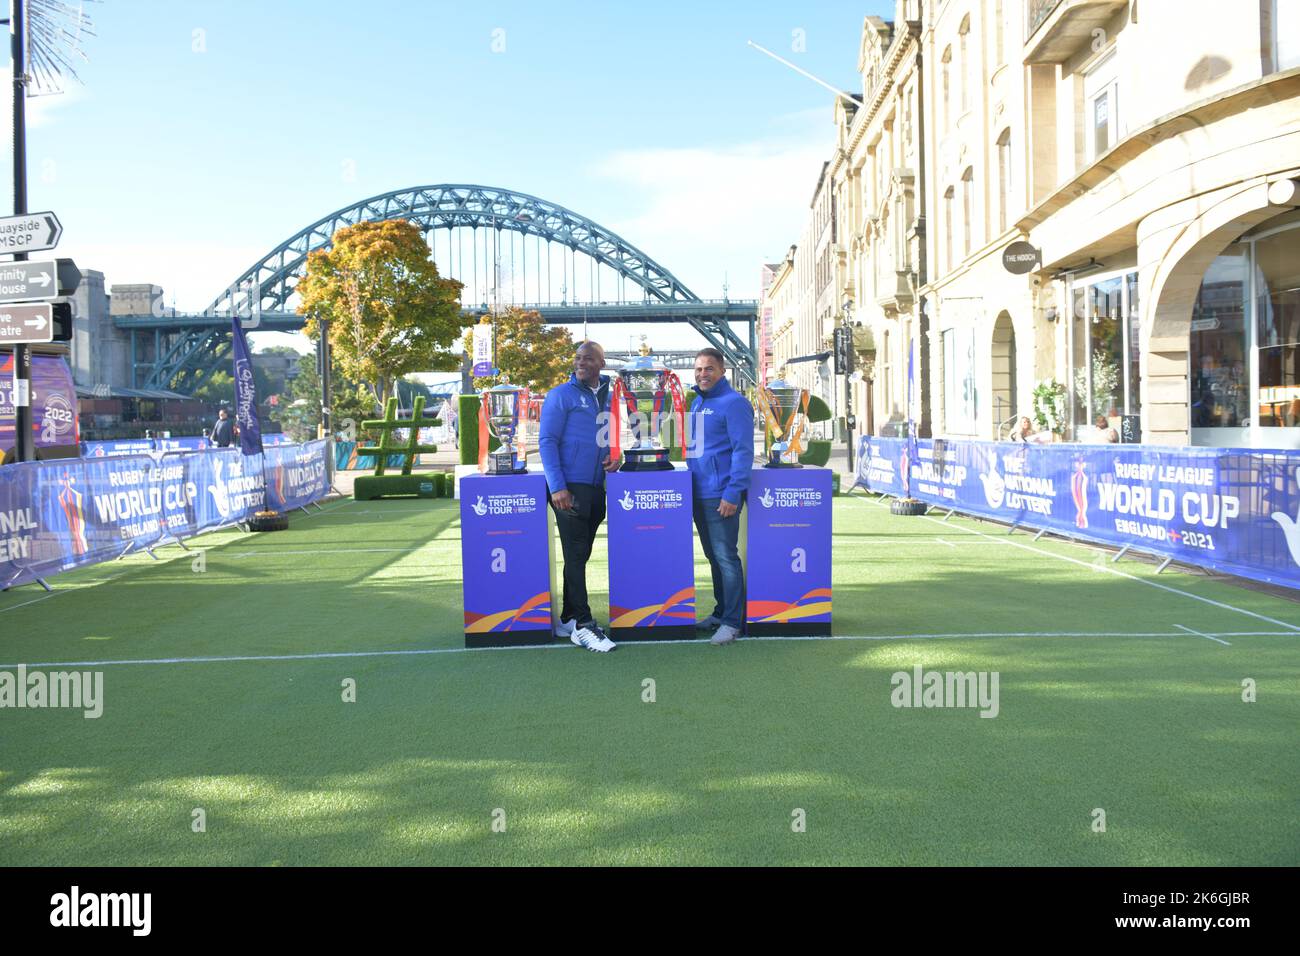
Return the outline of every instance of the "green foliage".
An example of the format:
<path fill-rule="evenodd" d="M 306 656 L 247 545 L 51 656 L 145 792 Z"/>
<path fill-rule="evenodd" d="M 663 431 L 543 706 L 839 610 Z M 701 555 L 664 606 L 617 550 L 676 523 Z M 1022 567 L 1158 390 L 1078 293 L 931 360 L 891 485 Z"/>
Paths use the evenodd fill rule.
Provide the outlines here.
<path fill-rule="evenodd" d="M 459 403 L 457 424 L 459 435 L 459 459 L 461 464 L 470 465 L 477 465 L 479 460 L 479 433 L 480 395 L 459 395 Z M 500 446 L 499 440 L 489 432 L 489 452 L 494 451 Z"/>
<path fill-rule="evenodd" d="M 1067 395 L 1065 386 L 1053 379 L 1040 382 L 1033 391 L 1033 419 L 1039 431 L 1048 431 L 1058 434 L 1063 432 L 1066 421 L 1066 407 Z"/>
<path fill-rule="evenodd" d="M 534 393 L 543 393 L 567 381 L 572 370 L 575 346 L 568 330 L 562 326 L 547 326 L 542 316 L 536 311 L 511 307 L 502 312 L 486 317 L 494 327 L 497 366 L 502 370 L 501 380 L 525 387 Z M 473 331 L 470 327 L 463 333 L 462 342 L 466 354 L 473 354 Z M 499 383 L 494 377 L 475 377 L 472 382 L 478 390 Z"/>
<path fill-rule="evenodd" d="M 306 274 L 296 287 L 301 300 L 299 312 L 306 317 L 304 333 L 315 342 L 321 336 L 321 320 L 329 321 L 329 336 L 334 358 L 349 379 L 367 384 L 380 407 L 385 403 L 396 380 L 407 373 L 458 369 L 462 357 L 456 345 L 463 325 L 459 302 L 461 283 L 440 277 L 420 228 L 405 219 L 380 222 L 361 222 L 336 231 L 330 248 L 309 253 Z"/>
<path fill-rule="evenodd" d="M 416 455 L 423 453 L 433 453 L 437 451 L 437 445 L 419 443 L 418 436 L 419 429 L 440 424 L 442 420 L 436 417 L 428 418 L 423 416 L 425 397 L 418 394 L 414 400 L 412 414 L 409 419 L 398 419 L 397 414 L 398 399 L 395 395 L 387 400 L 384 419 L 362 421 L 363 428 L 380 431 L 381 437 L 378 446 L 358 446 L 357 455 L 376 455 L 375 477 L 383 477 L 386 468 L 388 456 L 392 454 L 403 455 L 402 475 L 407 476 L 411 474 Z M 400 428 L 408 430 L 406 440 L 396 439 L 393 433 Z"/>
<path fill-rule="evenodd" d="M 414 496 L 422 498 L 447 497 L 448 476 L 444 471 L 420 474 L 382 475 L 358 476 L 354 483 L 353 500 L 364 501 L 385 497 L 406 496 Z"/>
<path fill-rule="evenodd" d="M 290 383 L 279 410 L 284 429 L 297 441 L 316 439 L 320 422 L 321 386 L 314 355 L 303 355 L 299 362 L 299 373 Z M 379 410 L 369 389 L 347 379 L 335 363 L 331 376 L 331 397 L 332 421 L 336 434 L 346 440 L 358 440 L 358 423 L 374 414 Z"/>

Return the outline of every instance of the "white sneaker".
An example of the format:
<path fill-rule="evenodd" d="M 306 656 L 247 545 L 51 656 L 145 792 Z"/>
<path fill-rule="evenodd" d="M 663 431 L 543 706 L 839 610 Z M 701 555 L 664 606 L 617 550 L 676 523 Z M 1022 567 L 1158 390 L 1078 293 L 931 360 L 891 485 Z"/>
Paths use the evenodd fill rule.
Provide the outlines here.
<path fill-rule="evenodd" d="M 603 633 L 595 624 L 574 629 L 569 639 L 576 645 L 592 651 L 603 653 L 615 649 L 616 645 L 607 637 Z"/>
<path fill-rule="evenodd" d="M 567 638 L 571 638 L 576 626 L 576 620 L 562 621 L 556 626 L 555 632 L 558 637 Z"/>

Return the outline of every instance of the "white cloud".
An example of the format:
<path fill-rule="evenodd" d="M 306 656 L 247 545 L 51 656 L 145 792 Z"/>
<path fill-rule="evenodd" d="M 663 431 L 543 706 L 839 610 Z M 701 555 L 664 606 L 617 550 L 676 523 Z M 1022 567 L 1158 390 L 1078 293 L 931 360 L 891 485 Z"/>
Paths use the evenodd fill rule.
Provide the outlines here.
<path fill-rule="evenodd" d="M 604 224 L 634 244 L 674 274 L 702 298 L 720 297 L 725 272 L 731 298 L 757 298 L 761 263 L 780 259 L 791 244 L 796 242 L 806 218 L 818 174 L 833 145 L 833 132 L 825 109 L 783 117 L 781 126 L 801 128 L 806 134 L 796 139 L 785 137 L 724 148 L 706 147 L 620 151 L 596 167 L 595 174 L 623 183 L 642 200 L 642 210 L 631 218 Z M 808 134 L 807 127 L 817 118 L 825 124 L 824 135 Z"/>
<path fill-rule="evenodd" d="M 27 129 L 54 126 L 59 120 L 58 114 L 73 105 L 82 102 L 88 98 L 85 88 L 71 78 L 65 78 L 66 88 L 63 92 L 28 97 L 25 106 L 25 125 Z M 12 127 L 12 119 L 5 126 Z"/>

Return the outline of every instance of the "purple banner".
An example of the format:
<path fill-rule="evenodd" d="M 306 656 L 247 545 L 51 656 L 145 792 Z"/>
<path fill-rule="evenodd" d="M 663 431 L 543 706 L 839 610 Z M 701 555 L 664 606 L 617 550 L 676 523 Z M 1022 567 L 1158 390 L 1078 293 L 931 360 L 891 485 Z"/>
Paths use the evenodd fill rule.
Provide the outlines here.
<path fill-rule="evenodd" d="M 44 447 L 77 444 L 79 440 L 76 393 L 71 374 L 65 361 L 60 356 L 32 356 L 31 381 L 31 407 L 35 447 Z M 13 353 L 0 353 L 0 455 L 15 444 L 14 435 L 15 409 L 13 403 Z"/>
<path fill-rule="evenodd" d="M 832 471 L 824 468 L 754 468 L 746 509 L 748 525 L 747 564 L 747 630 L 753 634 L 831 634 L 832 613 Z"/>
<path fill-rule="evenodd" d="M 611 635 L 616 640 L 695 638 L 695 597 L 691 474 L 680 464 L 670 471 L 610 473 L 607 478 L 607 513 L 609 552 L 609 591 Z"/>
<path fill-rule="evenodd" d="M 914 496 L 933 504 L 1000 521 L 1056 531 L 1083 540 L 1144 551 L 1270 583 L 1300 588 L 1300 452 L 1277 450 L 1114 445 L 992 443 L 972 441 L 921 440 L 917 460 L 910 465 Z M 898 495 L 902 486 L 895 463 L 901 463 L 904 441 L 871 437 L 859 442 L 860 464 L 857 482 L 872 491 Z"/>
<path fill-rule="evenodd" d="M 553 548 L 545 477 L 541 474 L 501 475 L 470 475 L 460 479 L 463 598 L 466 647 L 507 646 L 550 643 L 553 639 L 552 614 Z"/>
<path fill-rule="evenodd" d="M 256 406 L 257 401 L 254 372 L 241 320 L 237 316 L 232 318 L 233 352 L 233 370 L 236 409 L 235 420 L 239 430 L 240 448 L 245 456 L 257 455 L 263 451 L 260 422 Z"/>

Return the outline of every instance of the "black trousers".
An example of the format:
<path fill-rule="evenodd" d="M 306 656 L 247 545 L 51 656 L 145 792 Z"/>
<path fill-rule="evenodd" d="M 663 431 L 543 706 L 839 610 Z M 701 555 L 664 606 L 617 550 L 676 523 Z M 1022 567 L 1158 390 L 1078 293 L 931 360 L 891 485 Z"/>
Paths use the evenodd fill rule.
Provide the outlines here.
<path fill-rule="evenodd" d="M 560 621 L 576 620 L 579 625 L 594 623 L 594 618 L 589 605 L 585 574 L 587 564 L 597 532 L 606 515 L 605 488 L 592 485 L 571 483 L 567 486 L 574 499 L 571 511 L 561 511 L 552 504 L 563 555 L 563 599 Z"/>

